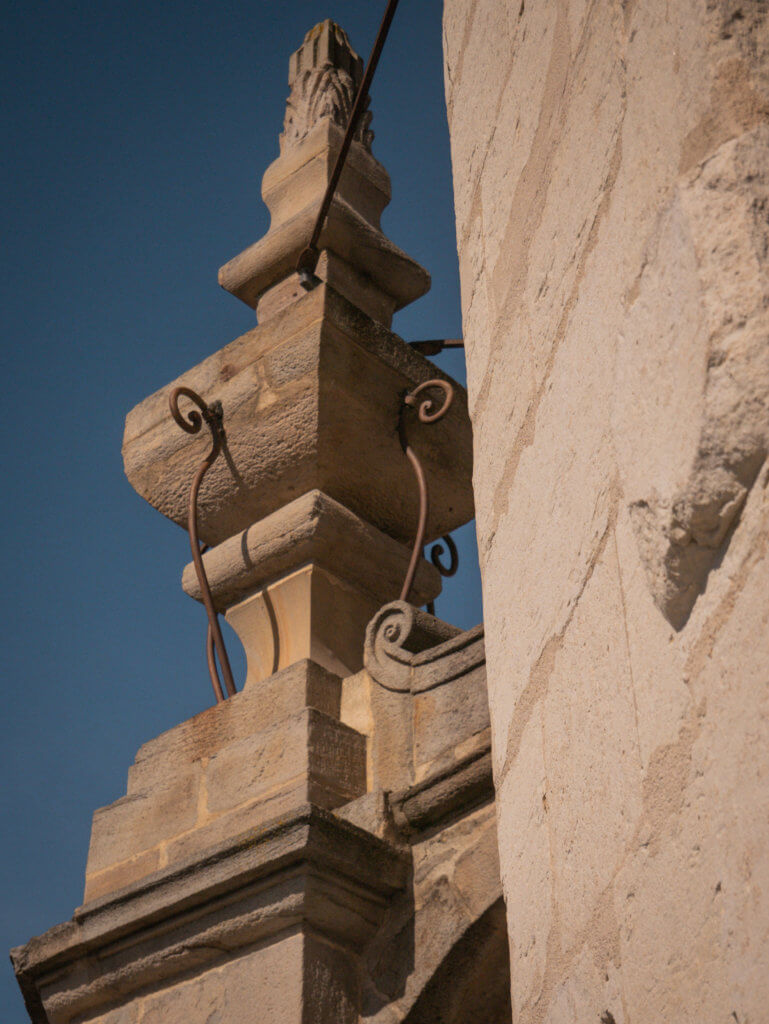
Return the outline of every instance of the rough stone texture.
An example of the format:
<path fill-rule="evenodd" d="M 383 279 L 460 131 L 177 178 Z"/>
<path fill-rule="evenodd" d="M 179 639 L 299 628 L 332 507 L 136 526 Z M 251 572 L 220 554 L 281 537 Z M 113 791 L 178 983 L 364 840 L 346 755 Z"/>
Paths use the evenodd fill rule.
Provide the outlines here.
<path fill-rule="evenodd" d="M 178 726 L 141 749 L 129 774 L 127 795 L 95 812 L 86 871 L 85 901 L 90 901 L 121 889 L 187 857 L 307 801 L 331 809 L 366 792 L 366 737 L 338 720 L 340 681 L 312 662 L 304 660 L 270 678 L 258 689 L 252 688 Z"/>
<path fill-rule="evenodd" d="M 347 35 L 341 27 L 327 19 L 309 31 L 302 45 L 290 58 L 288 83 L 291 89 L 287 104 L 284 131 L 281 137 L 281 152 L 300 141 L 322 119 L 329 118 L 340 128 L 346 129 L 363 75 L 363 61 L 351 47 Z M 373 134 L 369 129 L 371 115 L 367 110 L 360 118 L 355 138 L 370 151 Z"/>
<path fill-rule="evenodd" d="M 427 290 L 430 277 L 382 236 L 378 217 L 390 194 L 387 175 L 366 150 L 366 123 L 331 210 L 315 279 L 302 279 L 310 294 L 295 287 L 296 244 L 305 245 L 341 135 L 338 125 L 361 65 L 340 28 L 326 21 L 310 33 L 291 63 L 292 92 L 280 159 L 265 174 L 264 191 L 273 218 L 269 234 L 221 270 L 224 286 L 265 313 L 258 327 L 191 370 L 179 382 L 222 409 L 221 453 L 203 482 L 198 519 L 217 604 L 242 636 L 250 664 L 246 688 L 142 748 L 130 772 L 126 796 L 94 814 L 83 905 L 64 923 L 11 952 L 32 1024 L 234 1024 L 255 1020 L 338 1024 L 476 1020 L 500 1024 L 507 1018 L 508 954 L 501 909 L 482 627 L 466 634 L 399 601 L 387 613 L 414 624 L 394 635 L 394 620 L 370 620 L 399 590 L 415 532 L 419 498 L 403 435 L 422 458 L 431 498 L 425 542 L 472 517 L 470 430 L 463 388 L 438 429 L 420 421 L 403 399 L 414 386 L 444 375 L 386 328 L 393 310 Z M 186 523 L 189 486 L 211 439 L 182 432 L 169 414 L 169 388 L 154 394 L 128 415 L 124 447 L 126 473 L 137 491 L 169 518 Z M 410 596 L 423 601 L 439 591 L 439 576 L 423 560 Z M 376 640 L 381 625 L 389 643 L 375 642 L 376 678 L 362 670 L 365 634 Z"/>
<path fill-rule="evenodd" d="M 381 606 L 398 595 L 405 579 L 412 551 L 371 526 L 321 492 L 312 491 L 209 551 L 203 559 L 215 606 L 227 612 L 227 618 L 242 642 L 248 659 L 247 687 L 306 657 L 343 677 L 362 668 L 363 640 L 368 622 Z M 436 567 L 421 558 L 412 590 L 413 599 L 422 604 L 440 594 L 441 578 Z M 192 563 L 185 568 L 182 587 L 192 596 L 200 600 L 201 592 Z"/>
<path fill-rule="evenodd" d="M 311 564 L 267 587 L 229 609 L 227 617 L 243 644 L 248 664 L 245 686 L 252 686 L 277 671 L 301 659 L 311 659 L 339 676 L 354 673 L 362 667 L 361 643 L 368 621 L 380 605 L 368 593 Z"/>
<path fill-rule="evenodd" d="M 209 1024 L 259 1020 L 345 1024 L 423 1024 L 509 1021 L 509 956 L 501 895 L 481 629 L 458 635 L 452 627 L 416 617 L 434 641 L 422 636 L 412 689 L 385 688 L 389 673 L 397 678 L 404 647 L 377 648 L 377 682 L 365 671 L 342 682 L 311 663 L 291 667 L 145 745 L 129 775 L 129 796 L 96 815 L 86 901 L 68 921 L 11 953 L 33 1024 Z M 154 863 L 144 853 L 129 857 L 137 841 L 174 831 L 177 815 L 193 813 L 194 826 L 160 843 Z M 420 701 L 441 692 L 448 715 L 421 714 Z M 322 704 L 327 713 L 308 707 L 284 718 L 298 704 Z M 392 760 L 392 747 L 404 754 L 403 766 Z M 191 797 L 181 791 L 192 779 L 196 788 Z M 403 630 L 402 642 L 414 646 L 412 633 Z M 125 807 L 140 809 L 126 824 Z M 122 857 L 116 865 L 101 868 L 101 861 Z M 403 616 L 403 604 L 389 608 Z"/>
<path fill-rule="evenodd" d="M 765 1019 L 769 996 L 769 856 L 767 852 L 769 676 L 766 455 L 769 432 L 769 24 L 764 0 L 508 3 L 497 0 L 445 0 L 445 65 L 474 452 L 474 481 L 483 585 L 501 864 L 510 938 L 514 1019 L 520 1022 L 751 1022 Z"/>
<path fill-rule="evenodd" d="M 317 489 L 304 495 L 208 552 L 203 559 L 215 607 L 222 611 L 274 579 L 311 563 L 353 584 L 383 606 L 400 593 L 411 556 L 411 547 L 399 544 Z M 421 605 L 436 598 L 441 591 L 441 579 L 437 569 L 423 558 L 419 561 L 412 594 L 414 602 Z M 185 568 L 182 581 L 183 590 L 199 601 L 201 591 L 191 562 Z"/>
<path fill-rule="evenodd" d="M 168 408 L 168 393 L 175 384 L 188 384 L 209 402 L 220 400 L 224 409 L 225 451 L 205 477 L 198 503 L 201 540 L 214 546 L 306 493 L 317 488 L 393 538 L 408 543 L 413 540 L 419 504 L 411 469 L 398 441 L 397 426 L 401 394 L 424 380 L 447 376 L 389 331 L 375 324 L 323 284 L 274 319 L 234 341 L 137 406 L 127 417 L 123 448 L 126 476 L 141 496 L 178 525 L 186 525 L 190 482 L 210 445 L 210 437 L 186 435 L 172 420 Z M 455 400 L 446 417 L 434 426 L 415 424 L 409 438 L 423 459 L 431 497 L 428 540 L 454 529 L 473 517 L 471 437 L 464 390 L 455 384 Z"/>
<path fill-rule="evenodd" d="M 285 977 L 281 1006 L 288 1019 L 308 1021 L 335 1007 L 344 1021 L 357 990 L 350 969 L 350 951 L 357 955 L 382 925 L 389 901 L 403 891 L 409 873 L 405 852 L 313 806 L 300 805 L 278 819 L 209 847 L 129 888 L 77 909 L 72 919 L 11 952 L 32 1024 L 77 1024 L 112 1014 L 117 1024 L 123 1014 L 132 1023 L 133 1006 L 166 1012 L 165 1020 L 187 1024 L 209 1021 L 236 992 L 239 997 L 228 1004 L 226 1020 L 253 1020 L 254 999 L 261 987 L 274 986 L 278 976 L 274 950 L 288 940 L 281 959 L 302 967 L 299 976 Z M 299 1019 L 288 1013 L 291 1006 L 302 1009 Z M 251 958 L 247 970 L 240 970 L 244 956 Z M 174 995 L 179 999 L 178 1014 L 174 1012 Z M 303 942 L 291 941 L 300 932 Z"/>
<path fill-rule="evenodd" d="M 311 280 L 300 281 L 296 271 L 299 257 L 309 247 L 325 192 L 335 166 L 363 72 L 362 63 L 341 28 L 328 19 L 311 29 L 289 63 L 289 94 L 279 156 L 265 172 L 261 192 L 272 218 L 268 234 L 220 268 L 219 284 L 257 311 L 260 323 L 296 300 Z M 371 153 L 370 111 L 362 113 L 314 251 L 324 251 L 325 261 L 316 265 L 313 278 L 327 282 L 375 320 L 389 327 L 394 311 L 422 296 L 430 287 L 430 275 L 389 240 L 380 229 L 380 217 L 391 196 L 389 175 Z"/>

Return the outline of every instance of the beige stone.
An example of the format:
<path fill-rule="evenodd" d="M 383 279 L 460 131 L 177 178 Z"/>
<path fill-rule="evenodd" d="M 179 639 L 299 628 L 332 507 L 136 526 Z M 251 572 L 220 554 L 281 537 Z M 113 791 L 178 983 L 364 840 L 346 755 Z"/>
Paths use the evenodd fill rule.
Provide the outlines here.
<path fill-rule="evenodd" d="M 332 808 L 362 794 L 366 790 L 365 739 L 347 726 L 312 709 L 303 711 L 294 719 L 279 723 L 270 730 L 236 742 L 225 748 L 210 760 L 205 770 L 206 808 L 211 815 L 257 799 L 263 793 L 302 777 L 309 794 L 295 803 L 302 803 L 309 799 L 319 806 Z"/>
<path fill-rule="evenodd" d="M 86 873 L 86 878 L 106 868 L 156 847 L 161 842 L 194 826 L 198 815 L 198 796 L 200 781 L 200 767 L 192 764 L 186 772 L 179 772 L 167 783 L 162 777 L 156 778 L 151 789 L 123 797 L 106 807 L 98 809 L 94 814 Z M 154 860 L 144 857 L 140 862 L 148 873 L 156 866 Z"/>
<path fill-rule="evenodd" d="M 327 20 L 311 30 L 290 62 L 288 102 L 280 157 L 266 170 L 261 191 L 272 217 L 269 233 L 220 269 L 219 284 L 258 311 L 261 323 L 300 297 L 295 273 L 299 257 L 309 243 L 326 188 L 333 171 L 363 72 L 361 61 L 342 30 Z M 370 316 L 389 327 L 393 312 L 423 295 L 430 287 L 429 274 L 386 238 L 380 227 L 380 214 L 390 199 L 390 182 L 387 173 L 371 154 L 370 111 L 361 118 L 317 245 L 326 257 L 315 273 Z"/>
<path fill-rule="evenodd" d="M 148 1024 L 163 1024 L 174 1019 L 209 1022 L 213 1024 L 244 1024 L 253 1018 L 255 1009 L 265 1020 L 302 1022 L 303 988 L 302 984 L 304 941 L 300 933 L 283 939 L 263 945 L 255 952 L 231 961 L 196 978 L 170 987 L 142 1000 L 142 1020 Z"/>
<path fill-rule="evenodd" d="M 186 384 L 208 401 L 221 401 L 227 448 L 205 477 L 198 503 L 201 540 L 216 546 L 309 491 L 320 490 L 381 531 L 406 544 L 413 542 L 418 514 L 418 497 L 411 467 L 400 446 L 396 429 L 402 392 L 443 373 L 390 332 L 372 321 L 323 284 L 268 322 L 247 333 L 142 402 L 127 416 L 123 452 L 126 475 L 137 492 L 167 517 L 186 526 L 190 483 L 210 444 L 210 437 L 186 435 L 171 419 L 167 397 L 174 384 Z M 433 425 L 414 423 L 409 426 L 409 439 L 423 460 L 431 497 L 428 540 L 454 529 L 474 516 L 471 487 L 471 435 L 464 390 L 456 384 L 454 403 L 444 419 Z"/>
<path fill-rule="evenodd" d="M 403 432 L 424 465 L 431 499 L 425 543 L 472 517 L 470 434 L 465 392 L 458 385 L 449 415 L 429 425 L 402 401 L 409 390 L 443 374 L 387 329 L 393 311 L 427 290 L 430 277 L 383 236 L 378 219 L 391 194 L 387 174 L 371 155 L 370 114 L 363 118 L 321 239 L 316 279 L 294 274 L 338 150 L 363 65 L 340 28 L 328 20 L 312 29 L 290 63 L 290 94 L 279 158 L 265 174 L 263 192 L 273 218 L 268 235 L 221 270 L 222 284 L 259 311 L 260 325 L 178 379 L 221 411 L 221 453 L 202 482 L 198 521 L 213 602 L 239 632 L 249 660 L 244 689 L 142 747 L 129 772 L 127 794 L 94 815 L 83 905 L 65 922 L 11 952 L 31 1024 L 230 1024 L 258 1020 L 303 1024 L 414 1024 L 421 1020 L 506 1022 L 509 1016 L 509 959 L 497 859 L 483 626 L 465 632 L 398 598 L 410 563 L 419 503 Z M 169 387 L 146 400 L 126 420 L 125 471 L 137 491 L 168 517 L 185 526 L 190 484 L 211 439 L 180 431 L 168 408 Z M 407 598 L 421 606 L 440 591 L 440 575 L 422 558 Z M 206 582 L 187 567 L 183 588 L 198 600 L 206 594 Z"/>
<path fill-rule="evenodd" d="M 224 611 L 244 645 L 248 659 L 247 685 L 262 679 L 300 659 L 309 658 L 341 676 L 356 672 L 362 665 L 363 640 L 368 622 L 379 608 L 400 594 L 408 569 L 412 551 L 368 524 L 326 495 L 316 491 L 306 495 L 208 552 L 203 559 L 215 607 Z M 410 598 L 418 605 L 434 599 L 440 591 L 441 579 L 436 567 L 420 559 Z M 200 601 L 201 592 L 192 563 L 185 568 L 183 588 Z"/>
<path fill-rule="evenodd" d="M 93 901 L 149 877 L 160 869 L 215 846 L 308 802 L 329 810 L 364 794 L 367 788 L 366 737 L 339 721 L 340 681 L 312 662 L 304 662 L 271 677 L 262 688 L 241 693 L 178 727 L 141 749 L 129 775 L 128 795 L 95 812 L 86 871 L 85 901 Z M 311 705 L 323 705 L 329 713 Z"/>
<path fill-rule="evenodd" d="M 447 0 L 444 9 L 444 50 L 470 404 L 474 435 L 474 483 L 483 587 L 500 856 L 510 938 L 513 1017 L 522 1024 L 750 1021 L 764 1015 L 767 955 L 767 800 L 757 794 L 766 766 L 764 611 L 765 460 L 769 419 L 767 238 L 769 35 L 765 6 L 699 2 L 592 5 L 576 0 L 544 5 Z"/>
<path fill-rule="evenodd" d="M 340 676 L 354 673 L 362 667 L 362 641 L 368 622 L 380 605 L 368 594 L 316 566 L 307 566 L 261 590 L 229 609 L 227 619 L 240 637 L 247 655 L 248 669 L 245 685 L 252 686 L 283 668 L 303 659 L 310 659 Z"/>
<path fill-rule="evenodd" d="M 227 701 L 213 706 L 146 743 L 140 748 L 128 773 L 128 794 L 145 793 L 157 785 L 157 781 L 185 771 L 188 766 L 208 759 L 226 746 L 275 725 L 309 707 L 335 718 L 339 717 L 342 681 L 312 661 L 306 661 L 295 664 L 263 681 L 258 688 L 240 692 Z"/>
<path fill-rule="evenodd" d="M 400 1022 L 442 1018 L 460 1024 L 479 1012 L 492 1024 L 509 1019 L 509 973 L 496 845 L 489 729 L 479 732 L 474 710 L 485 693 L 482 629 L 460 634 L 444 625 L 422 639 L 413 668 L 413 692 L 383 686 L 407 648 L 390 645 L 390 668 L 380 647 L 376 682 L 365 670 L 343 682 L 311 662 L 294 665 L 144 746 L 129 777 L 133 796 L 96 815 L 93 849 L 109 837 L 114 863 L 88 874 L 85 903 L 69 921 L 12 954 L 34 1023 L 184 1021 L 251 1020 L 255 1006 L 279 1020 Z M 190 777 L 198 780 L 195 824 L 169 837 L 161 803 Z M 416 702 L 442 690 L 452 715 L 435 715 L 428 759 L 409 743 Z M 140 839 L 152 841 L 151 829 L 166 837 L 148 851 L 119 859 L 137 842 L 134 824 L 123 828 L 126 805 L 144 808 Z M 339 713 L 351 715 L 370 738 L 335 718 Z M 330 714 L 295 704 L 312 701 L 328 707 Z M 400 772 L 401 790 L 388 791 Z"/>

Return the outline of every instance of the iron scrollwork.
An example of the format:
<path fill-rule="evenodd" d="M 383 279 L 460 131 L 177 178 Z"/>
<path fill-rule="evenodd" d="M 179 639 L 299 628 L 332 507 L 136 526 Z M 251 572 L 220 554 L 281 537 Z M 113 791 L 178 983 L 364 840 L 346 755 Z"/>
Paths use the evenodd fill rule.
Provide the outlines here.
<path fill-rule="evenodd" d="M 193 390 L 185 386 L 176 386 L 169 395 L 169 407 L 174 420 L 181 429 L 190 434 L 200 433 L 204 422 L 210 431 L 212 439 L 212 447 L 198 468 L 191 487 L 188 508 L 188 531 L 193 562 L 208 620 L 206 647 L 208 669 L 217 702 L 222 702 L 225 698 L 216 663 L 217 656 L 228 697 L 236 693 L 232 671 L 223 638 L 217 612 L 214 608 L 210 589 L 202 558 L 207 547 L 199 542 L 197 504 L 200 487 L 206 473 L 216 460 L 222 449 L 224 436 L 222 405 L 218 402 L 208 404 Z M 183 396 L 198 406 L 184 415 L 179 408 L 179 399 Z"/>

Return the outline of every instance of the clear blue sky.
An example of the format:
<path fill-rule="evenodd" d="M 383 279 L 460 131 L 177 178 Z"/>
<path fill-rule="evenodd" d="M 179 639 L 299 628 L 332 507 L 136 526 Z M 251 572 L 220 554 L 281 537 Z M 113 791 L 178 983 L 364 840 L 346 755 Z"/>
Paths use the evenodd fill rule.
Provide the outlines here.
<path fill-rule="evenodd" d="M 124 794 L 126 773 L 139 744 L 210 705 L 210 686 L 202 656 L 204 612 L 180 591 L 179 575 L 189 556 L 186 535 L 140 501 L 123 477 L 120 449 L 125 413 L 139 401 L 253 325 L 252 311 L 216 286 L 217 267 L 266 232 L 267 216 L 259 191 L 262 172 L 275 157 L 284 108 L 288 57 L 314 23 L 331 16 L 346 29 L 357 52 L 368 56 L 385 0 L 191 3 L 187 0 L 81 3 L 27 1 L 5 5 L 2 63 L 2 357 L 3 639 L 4 672 L 1 758 L 3 891 L 0 945 L 9 948 L 69 917 L 80 902 L 92 811 Z M 372 91 L 374 152 L 392 174 L 394 199 L 382 222 L 391 238 L 433 273 L 429 296 L 397 316 L 394 328 L 407 339 L 461 335 L 455 236 L 441 60 L 440 0 L 402 0 Z M 480 593 L 471 528 L 460 531 L 464 566 L 438 602 L 438 613 L 464 627 L 481 620 Z M 0 973 L 0 1023 L 20 1024 L 27 1019 L 9 965 Z M 463 379 L 461 353 L 437 361 Z"/>

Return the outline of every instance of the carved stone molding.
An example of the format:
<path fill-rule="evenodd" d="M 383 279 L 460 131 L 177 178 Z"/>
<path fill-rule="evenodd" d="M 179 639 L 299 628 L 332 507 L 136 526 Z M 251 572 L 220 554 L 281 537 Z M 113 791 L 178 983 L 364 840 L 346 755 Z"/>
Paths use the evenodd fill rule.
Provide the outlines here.
<path fill-rule="evenodd" d="M 371 677 L 381 686 L 389 690 L 416 693 L 423 692 L 445 684 L 485 663 L 484 633 L 482 624 L 465 632 L 405 602 L 397 601 L 384 606 L 371 621 L 367 629 L 364 651 L 364 664 Z"/>
<path fill-rule="evenodd" d="M 45 1024 L 93 1017 L 136 998 L 148 985 L 173 984 L 187 975 L 221 963 L 223 953 L 246 948 L 302 923 L 344 945 L 361 948 L 377 930 L 393 897 L 407 884 L 409 856 L 404 852 L 318 807 L 303 804 L 294 813 L 247 832 L 101 900 L 93 901 L 78 909 L 72 919 L 10 953 L 32 1024 Z"/>
<path fill-rule="evenodd" d="M 394 824 L 401 834 L 410 838 L 450 817 L 467 813 L 474 806 L 493 803 L 495 794 L 493 779 L 490 733 L 485 742 L 467 756 L 456 760 L 436 771 L 420 782 L 402 791 L 388 795 L 388 803 Z"/>
<path fill-rule="evenodd" d="M 291 90 L 287 103 L 283 133 L 280 138 L 281 153 L 301 142 L 322 119 L 328 119 L 342 129 L 346 129 L 363 75 L 363 62 L 351 47 L 345 32 L 329 19 L 312 28 L 291 60 L 289 78 Z M 370 129 L 372 114 L 366 109 L 361 118 L 354 138 L 370 152 L 374 134 Z"/>

